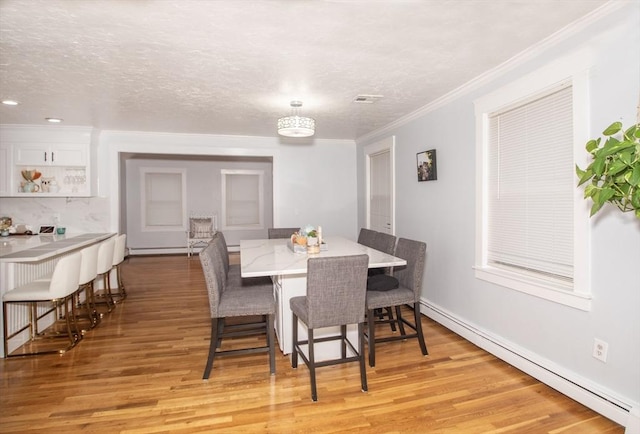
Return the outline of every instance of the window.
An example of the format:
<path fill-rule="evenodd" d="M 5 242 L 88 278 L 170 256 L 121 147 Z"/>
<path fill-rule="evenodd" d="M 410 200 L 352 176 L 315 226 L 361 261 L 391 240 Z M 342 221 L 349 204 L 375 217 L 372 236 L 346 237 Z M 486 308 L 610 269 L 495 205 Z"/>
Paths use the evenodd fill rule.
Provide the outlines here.
<path fill-rule="evenodd" d="M 224 229 L 264 229 L 263 176 L 263 171 L 249 170 L 222 170 L 222 220 Z"/>
<path fill-rule="evenodd" d="M 141 222 L 143 231 L 183 231 L 186 219 L 185 195 L 186 184 L 185 180 L 186 176 L 184 169 L 159 168 L 143 168 L 139 169 L 141 174 Z"/>
<path fill-rule="evenodd" d="M 584 150 L 585 137 L 588 133 L 586 115 L 587 73 L 566 76 L 557 66 L 507 86 L 476 102 L 478 175 L 477 186 L 476 277 L 520 291 L 585 310 L 590 308 L 590 295 L 588 269 L 588 214 L 577 184 L 574 168 Z"/>

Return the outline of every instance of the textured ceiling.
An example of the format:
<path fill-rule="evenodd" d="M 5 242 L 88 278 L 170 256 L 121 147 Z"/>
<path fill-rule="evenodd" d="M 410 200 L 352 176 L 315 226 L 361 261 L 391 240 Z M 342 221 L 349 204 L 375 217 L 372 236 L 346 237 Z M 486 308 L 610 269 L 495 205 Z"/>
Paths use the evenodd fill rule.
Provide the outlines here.
<path fill-rule="evenodd" d="M 0 99 L 14 99 L 22 103 L 16 107 L 0 106 L 0 123 L 44 124 L 44 117 L 63 117 L 66 125 L 84 125 L 106 130 L 149 131 L 274 136 L 277 117 L 289 114 L 289 102 L 294 99 L 303 100 L 302 114 L 316 118 L 316 138 L 354 139 L 381 128 L 418 109 L 498 65 L 607 2 L 603 0 L 521 0 L 341 1 L 297 0 L 269 1 L 141 0 L 0 0 Z M 351 101 L 359 94 L 384 95 L 376 104 L 356 104 Z"/>

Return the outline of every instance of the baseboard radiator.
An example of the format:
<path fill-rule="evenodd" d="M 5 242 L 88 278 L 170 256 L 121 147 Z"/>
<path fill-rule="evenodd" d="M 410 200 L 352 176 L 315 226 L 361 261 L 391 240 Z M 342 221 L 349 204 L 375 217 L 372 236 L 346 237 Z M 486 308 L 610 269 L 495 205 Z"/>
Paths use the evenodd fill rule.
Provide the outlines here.
<path fill-rule="evenodd" d="M 425 315 L 474 344 L 504 361 L 553 388 L 619 424 L 625 426 L 627 434 L 640 434 L 640 406 L 636 403 L 627 402 L 600 389 L 598 385 L 587 379 L 567 371 L 551 362 L 514 345 L 480 329 L 461 318 L 441 307 L 421 298 L 421 312 Z"/>

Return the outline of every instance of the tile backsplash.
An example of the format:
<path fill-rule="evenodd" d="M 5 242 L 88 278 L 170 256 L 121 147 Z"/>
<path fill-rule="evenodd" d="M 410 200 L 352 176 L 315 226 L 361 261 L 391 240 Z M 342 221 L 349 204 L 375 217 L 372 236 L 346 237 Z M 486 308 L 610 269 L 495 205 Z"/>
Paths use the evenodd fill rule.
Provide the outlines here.
<path fill-rule="evenodd" d="M 1 197 L 0 202 L 0 216 L 6 216 L 11 217 L 14 225 L 21 224 L 31 225 L 36 232 L 40 225 L 54 225 L 66 227 L 67 233 L 100 232 L 109 232 L 110 226 L 109 199 L 96 197 L 86 198 L 67 198 L 63 197 L 47 198 L 30 198 L 26 197 L 16 198 Z"/>

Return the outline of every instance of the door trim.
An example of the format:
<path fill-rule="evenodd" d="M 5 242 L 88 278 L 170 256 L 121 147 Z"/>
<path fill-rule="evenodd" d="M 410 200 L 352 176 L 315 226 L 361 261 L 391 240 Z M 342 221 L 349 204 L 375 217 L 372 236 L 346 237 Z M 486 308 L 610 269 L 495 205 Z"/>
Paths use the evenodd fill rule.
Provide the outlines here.
<path fill-rule="evenodd" d="M 396 211 L 395 196 L 395 136 L 390 136 L 379 141 L 364 147 L 365 165 L 365 190 L 366 228 L 370 228 L 371 220 L 370 214 L 371 188 L 370 183 L 371 167 L 371 157 L 382 152 L 389 151 L 390 155 L 390 172 L 391 198 L 391 233 L 395 235 L 395 223 L 396 219 L 395 212 Z"/>

